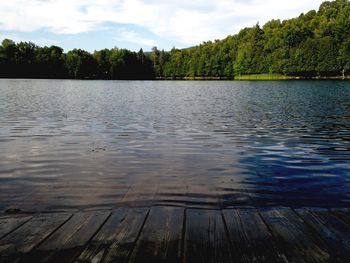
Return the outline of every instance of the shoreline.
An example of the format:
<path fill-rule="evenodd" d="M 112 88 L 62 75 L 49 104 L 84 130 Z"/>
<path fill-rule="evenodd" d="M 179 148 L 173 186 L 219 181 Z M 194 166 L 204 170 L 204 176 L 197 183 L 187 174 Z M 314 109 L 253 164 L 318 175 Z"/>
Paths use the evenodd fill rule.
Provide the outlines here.
<path fill-rule="evenodd" d="M 49 78 L 27 77 L 0 77 L 0 79 L 25 80 L 77 80 L 108 81 L 280 81 L 301 80 L 303 81 L 308 80 L 312 81 L 317 80 L 336 80 L 345 81 L 350 80 L 350 75 L 342 76 L 318 76 L 314 77 L 298 76 L 289 75 L 271 74 L 253 74 L 249 75 L 244 75 L 229 77 L 222 77 L 218 76 L 212 77 L 191 77 L 187 76 L 183 77 L 158 77 L 146 79 L 114 79 L 92 78 Z"/>
<path fill-rule="evenodd" d="M 179 80 L 202 81 L 200 80 L 209 81 L 222 81 L 220 80 L 229 81 L 227 80 L 236 81 L 264 81 L 297 80 L 350 80 L 350 75 L 344 76 L 318 76 L 314 77 L 298 76 L 289 75 L 271 74 L 252 74 L 250 75 L 243 75 L 231 77 L 173 77 L 175 78 L 169 77 L 157 77 L 156 80 Z"/>

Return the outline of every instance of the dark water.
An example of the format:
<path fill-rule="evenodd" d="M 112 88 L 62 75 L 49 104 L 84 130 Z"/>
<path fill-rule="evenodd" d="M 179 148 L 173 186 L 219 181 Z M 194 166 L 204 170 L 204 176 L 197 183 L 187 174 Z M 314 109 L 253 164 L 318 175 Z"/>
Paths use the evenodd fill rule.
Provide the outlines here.
<path fill-rule="evenodd" d="M 41 210 L 59 210 L 93 208 L 107 208 L 121 206 L 141 206 L 163 204 L 194 207 L 264 206 L 277 205 L 300 206 L 350 206 L 350 82 L 165 82 L 54 81 L 50 80 L 0 80 L 0 209 L 16 208 L 28 211 Z"/>

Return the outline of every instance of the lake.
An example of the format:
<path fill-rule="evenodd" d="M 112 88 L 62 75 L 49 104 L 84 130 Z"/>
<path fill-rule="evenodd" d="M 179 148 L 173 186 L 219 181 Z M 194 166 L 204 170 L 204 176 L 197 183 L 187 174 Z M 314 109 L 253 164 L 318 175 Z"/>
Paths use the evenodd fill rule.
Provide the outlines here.
<path fill-rule="evenodd" d="M 139 206 L 168 205 L 204 208 L 282 206 L 312 206 L 335 207 L 350 205 L 350 82 L 332 81 L 237 82 L 129 81 L 15 80 L 2 79 L 0 85 L 0 210 L 19 209 L 25 211 L 42 211 L 109 208 L 123 206 Z"/>

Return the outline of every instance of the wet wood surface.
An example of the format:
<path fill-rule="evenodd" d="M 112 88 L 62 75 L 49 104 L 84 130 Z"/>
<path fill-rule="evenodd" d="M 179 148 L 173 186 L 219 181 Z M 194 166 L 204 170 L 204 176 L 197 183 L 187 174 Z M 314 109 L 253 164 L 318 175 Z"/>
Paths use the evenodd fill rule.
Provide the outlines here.
<path fill-rule="evenodd" d="M 114 210 L 89 211 L 70 213 L 53 213 L 5 215 L 0 217 L 0 262 L 124 262 L 316 262 L 350 262 L 350 210 L 346 208 L 329 209 L 319 208 L 303 208 L 295 209 L 284 207 L 262 208 L 235 208 L 222 210 L 190 209 L 168 206 L 156 206 L 147 208 L 121 208 Z"/>

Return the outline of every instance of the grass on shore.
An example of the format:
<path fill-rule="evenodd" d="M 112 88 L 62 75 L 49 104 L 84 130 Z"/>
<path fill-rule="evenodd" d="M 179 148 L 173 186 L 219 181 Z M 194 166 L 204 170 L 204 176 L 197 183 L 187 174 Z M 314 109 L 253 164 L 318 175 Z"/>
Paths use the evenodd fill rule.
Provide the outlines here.
<path fill-rule="evenodd" d="M 294 76 L 290 76 L 279 74 L 253 74 L 249 75 L 245 75 L 235 76 L 234 80 L 288 80 L 299 79 L 299 77 Z"/>
<path fill-rule="evenodd" d="M 260 81 L 269 80 L 350 80 L 350 76 L 349 75 L 341 76 L 323 76 L 311 77 L 295 76 L 279 74 L 252 74 L 250 75 L 244 75 L 236 76 L 235 75 L 234 80 L 250 80 L 248 81 L 256 80 Z"/>

